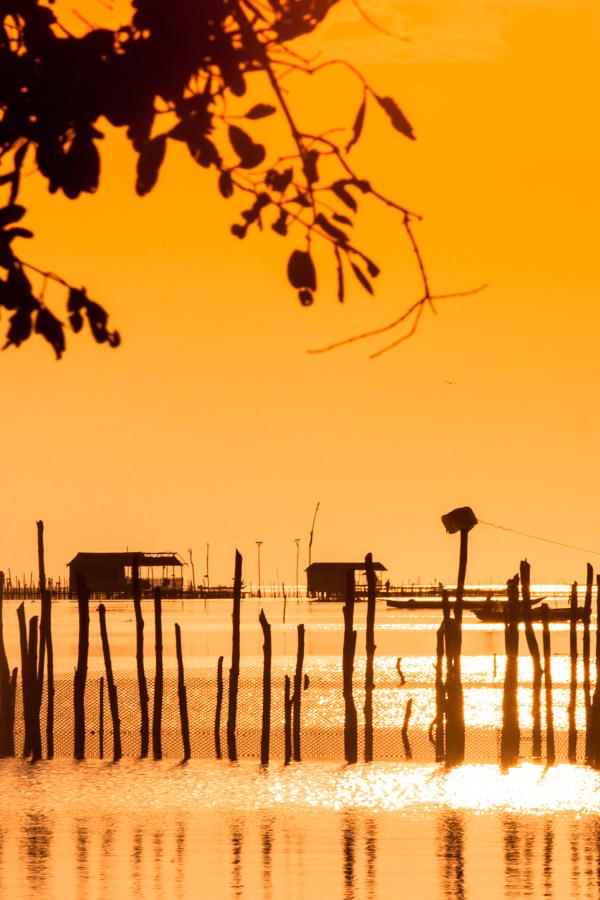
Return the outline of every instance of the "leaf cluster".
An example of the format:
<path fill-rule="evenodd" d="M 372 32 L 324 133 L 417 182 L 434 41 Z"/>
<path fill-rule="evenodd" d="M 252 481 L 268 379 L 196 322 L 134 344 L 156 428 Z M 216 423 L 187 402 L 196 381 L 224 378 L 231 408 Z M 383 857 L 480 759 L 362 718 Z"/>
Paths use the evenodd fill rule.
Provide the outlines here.
<path fill-rule="evenodd" d="M 46 338 L 59 358 L 65 349 L 65 327 L 79 333 L 86 321 L 95 341 L 117 347 L 119 334 L 109 329 L 107 312 L 81 289 L 24 261 L 14 250 L 13 241 L 33 236 L 18 223 L 26 211 L 17 202 L 25 165 L 34 165 L 52 193 L 61 192 L 70 200 L 97 190 L 101 176 L 101 151 L 106 123 L 124 129 L 136 159 L 135 190 L 142 197 L 154 189 L 172 142 L 184 145 L 195 163 L 213 172 L 220 196 L 248 198 L 231 234 L 243 240 L 251 229 L 268 227 L 278 236 L 298 235 L 287 264 L 287 278 L 303 305 L 311 305 L 319 283 L 311 243 L 317 238 L 332 247 L 340 301 L 344 300 L 348 272 L 371 294 L 379 268 L 353 241 L 352 232 L 360 201 L 367 195 L 399 210 L 405 219 L 413 214 L 380 194 L 350 166 L 349 155 L 363 132 L 369 102 L 374 102 L 398 132 L 413 139 L 412 127 L 393 98 L 379 96 L 354 69 L 361 96 L 356 116 L 338 142 L 329 132 L 313 134 L 297 122 L 282 80 L 289 75 L 312 77 L 318 70 L 292 48 L 293 40 L 316 29 L 338 0 L 168 0 L 134 0 L 131 20 L 118 29 L 91 28 L 83 37 L 71 34 L 43 0 L 0 0 L 0 186 L 7 190 L 6 205 L 0 209 L 0 306 L 9 312 L 5 346 L 19 346 L 35 332 Z M 260 138 L 263 118 L 282 115 L 290 135 L 292 152 L 282 155 Z M 237 115 L 229 111 L 245 97 L 250 81 L 258 72 L 267 77 L 269 95 Z M 47 280 L 58 281 L 67 291 L 66 324 L 49 310 L 44 299 Z M 42 288 L 34 291 L 26 271 L 39 272 Z"/>

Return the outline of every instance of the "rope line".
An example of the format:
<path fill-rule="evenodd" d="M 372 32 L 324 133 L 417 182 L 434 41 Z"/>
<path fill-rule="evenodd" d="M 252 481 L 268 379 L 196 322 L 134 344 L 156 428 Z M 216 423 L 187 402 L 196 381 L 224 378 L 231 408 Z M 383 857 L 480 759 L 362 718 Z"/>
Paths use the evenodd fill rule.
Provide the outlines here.
<path fill-rule="evenodd" d="M 479 524 L 486 525 L 500 530 L 529 538 L 551 544 L 565 548 L 593 555 L 600 555 L 600 551 L 593 550 L 555 540 L 524 532 L 504 526 L 479 519 Z"/>

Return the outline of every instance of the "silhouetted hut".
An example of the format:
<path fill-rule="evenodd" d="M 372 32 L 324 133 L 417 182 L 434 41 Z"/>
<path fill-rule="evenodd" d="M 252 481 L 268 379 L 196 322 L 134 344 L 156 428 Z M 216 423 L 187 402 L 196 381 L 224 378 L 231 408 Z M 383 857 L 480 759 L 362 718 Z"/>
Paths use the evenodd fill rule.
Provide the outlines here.
<path fill-rule="evenodd" d="M 354 584 L 360 594 L 364 581 L 364 577 L 357 580 L 357 573 L 365 573 L 366 569 L 364 562 L 320 562 L 309 565 L 306 570 L 307 580 L 307 594 L 310 598 L 335 601 L 346 599 L 348 573 L 351 573 L 354 580 Z M 376 572 L 387 571 L 385 565 L 374 561 L 373 566 Z"/>
<path fill-rule="evenodd" d="M 131 583 L 134 558 L 138 559 L 141 589 L 143 594 L 150 595 L 154 587 L 161 587 L 164 596 L 177 596 L 183 592 L 183 569 L 184 561 L 174 552 L 116 552 L 100 553 L 80 552 L 69 563 L 71 593 L 75 594 L 77 576 L 83 576 L 90 592 L 108 597 L 131 595 Z"/>

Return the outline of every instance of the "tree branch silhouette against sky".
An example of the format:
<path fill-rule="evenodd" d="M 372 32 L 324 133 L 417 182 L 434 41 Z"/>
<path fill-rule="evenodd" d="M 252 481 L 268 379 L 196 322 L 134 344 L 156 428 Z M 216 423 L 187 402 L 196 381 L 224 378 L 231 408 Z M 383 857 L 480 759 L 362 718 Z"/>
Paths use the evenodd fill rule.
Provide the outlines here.
<path fill-rule="evenodd" d="M 196 164 L 212 173 L 221 198 L 233 201 L 231 233 L 238 240 L 262 229 L 287 240 L 281 254 L 288 281 L 302 305 L 312 306 L 320 280 L 313 247 L 318 241 L 330 246 L 329 264 L 335 267 L 337 300 L 344 303 L 349 279 L 371 295 L 380 270 L 373 249 L 356 240 L 354 227 L 360 204 L 373 200 L 399 214 L 408 252 L 413 252 L 421 283 L 421 294 L 388 324 L 320 348 L 324 350 L 406 326 L 406 332 L 373 355 L 378 355 L 414 333 L 426 307 L 453 294 L 433 294 L 415 228 L 421 216 L 377 188 L 376 174 L 355 166 L 353 148 L 360 142 L 367 117 L 381 114 L 403 139 L 414 140 L 413 126 L 396 100 L 374 89 L 355 66 L 341 59 L 311 59 L 294 48 L 298 38 L 316 32 L 337 0 L 209 0 L 205 2 L 134 0 L 129 19 L 115 29 L 89 26 L 81 36 L 73 34 L 63 18 L 41 0 L 14 0 L 0 5 L 0 109 L 1 176 L 6 202 L 0 213 L 0 303 L 9 313 L 4 346 L 20 346 L 35 332 L 47 340 L 59 358 L 65 350 L 64 314 L 45 298 L 49 279 L 65 287 L 68 328 L 79 333 L 87 322 L 95 341 L 115 347 L 121 342 L 118 331 L 109 326 L 107 310 L 62 274 L 42 270 L 35 264 L 35 250 L 24 250 L 24 240 L 32 237 L 19 196 L 23 176 L 36 170 L 52 194 L 59 192 L 71 200 L 96 192 L 100 183 L 103 141 L 112 128 L 125 130 L 135 164 L 135 191 L 143 197 L 153 190 L 176 142 L 184 146 Z M 316 79 L 329 67 L 339 67 L 359 88 L 354 118 L 345 125 L 318 128 L 294 109 L 294 83 L 300 78 Z M 279 135 L 263 137 L 263 120 L 278 115 L 285 126 Z M 326 97 L 332 123 L 336 123 L 335 94 Z M 379 27 L 359 4 L 357 8 L 375 30 Z"/>

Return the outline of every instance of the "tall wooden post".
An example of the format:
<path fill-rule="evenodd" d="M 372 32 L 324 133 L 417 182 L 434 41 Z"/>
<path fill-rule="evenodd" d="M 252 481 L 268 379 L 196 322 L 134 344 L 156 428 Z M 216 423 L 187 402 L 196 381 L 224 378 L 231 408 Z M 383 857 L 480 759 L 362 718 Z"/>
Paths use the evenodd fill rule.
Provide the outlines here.
<path fill-rule="evenodd" d="M 101 637 L 106 675 L 106 681 L 113 732 L 113 761 L 117 761 L 121 759 L 122 755 L 121 734 L 118 704 L 117 689 L 114 680 L 110 650 L 106 622 L 106 608 L 102 602 L 98 607 Z"/>
<path fill-rule="evenodd" d="M 241 604 L 242 560 L 241 554 L 236 549 L 235 561 L 232 621 L 232 648 L 231 665 L 229 673 L 227 735 L 228 757 L 230 761 L 237 761 L 237 754 L 236 728 L 238 691 L 240 664 L 240 626 Z"/>
<path fill-rule="evenodd" d="M 294 678 L 294 683 L 293 704 L 292 708 L 293 716 L 293 759 L 297 762 L 301 761 L 301 701 L 303 686 L 303 670 L 305 639 L 305 629 L 303 624 L 297 625 L 297 654 Z"/>
<path fill-rule="evenodd" d="M 140 703 L 140 758 L 147 758 L 149 751 L 149 696 L 144 664 L 144 622 L 141 605 L 141 590 L 139 576 L 139 554 L 135 553 L 133 561 L 132 572 L 132 589 L 136 627 L 136 661 L 139 699 Z"/>
<path fill-rule="evenodd" d="M 585 763 L 590 765 L 592 754 L 592 706 L 590 672 L 590 624 L 592 604 L 593 572 L 592 567 L 588 562 L 586 572 L 586 587 L 584 605 L 584 622 L 582 651 L 583 661 L 583 682 L 585 717 Z"/>
<path fill-rule="evenodd" d="M 259 619 L 263 634 L 263 668 L 262 701 L 261 748 L 260 753 L 261 765 L 265 766 L 269 765 L 270 741 L 271 706 L 271 665 L 272 653 L 271 626 L 267 620 L 263 609 L 260 610 Z"/>
<path fill-rule="evenodd" d="M 157 586 L 154 590 L 155 647 L 155 672 L 154 695 L 152 726 L 152 743 L 153 759 L 158 760 L 162 759 L 162 720 L 164 683 L 163 664 L 162 612 L 162 599 L 161 590 Z"/>
<path fill-rule="evenodd" d="M 87 677 L 89 646 L 89 602 L 90 594 L 85 581 L 81 576 L 76 577 L 76 586 L 78 605 L 79 626 L 78 647 L 78 656 L 74 679 L 74 759 L 81 760 L 85 759 L 85 693 Z"/>
<path fill-rule="evenodd" d="M 214 731 L 215 753 L 217 759 L 221 759 L 222 757 L 220 729 L 223 698 L 223 669 L 224 657 L 219 655 L 217 667 L 217 691 L 215 712 Z"/>
<path fill-rule="evenodd" d="M 569 762 L 575 763 L 577 759 L 576 703 L 577 697 L 577 611 L 578 605 L 577 582 L 574 582 L 571 589 L 570 602 L 571 617 L 570 622 L 570 639 L 569 643 L 570 651 L 570 683 L 568 713 L 568 756 Z"/>
<path fill-rule="evenodd" d="M 34 763 L 42 758 L 42 750 L 40 720 L 40 695 L 37 677 L 38 645 L 38 616 L 33 616 L 29 622 L 28 659 L 27 673 L 28 677 L 28 697 L 31 759 Z"/>
<path fill-rule="evenodd" d="M 501 738 L 501 765 L 505 769 L 518 763 L 520 741 L 520 735 L 517 692 L 518 688 L 518 652 L 519 640 L 518 623 L 519 611 L 518 588 L 518 575 L 507 583 L 508 600 L 505 612 L 505 637 L 506 663 L 503 692 L 503 716 Z"/>
<path fill-rule="evenodd" d="M 555 742 L 553 712 L 551 662 L 551 646 L 549 626 L 548 607 L 544 602 L 541 607 L 543 631 L 544 675 L 546 703 L 546 758 L 547 765 L 554 765 L 555 761 Z"/>
<path fill-rule="evenodd" d="M 356 763 L 358 758 L 357 712 L 353 696 L 353 678 L 355 651 L 357 634 L 353 627 L 355 592 L 354 571 L 348 571 L 346 581 L 346 601 L 343 607 L 344 625 L 343 654 L 342 662 L 343 676 L 343 692 L 345 707 L 344 742 L 344 748 L 345 758 L 348 763 Z"/>
<path fill-rule="evenodd" d="M 11 713 L 11 674 L 4 644 L 3 627 L 4 572 L 0 572 L 0 758 L 14 756 L 14 710 L 13 708 Z"/>
<path fill-rule="evenodd" d="M 187 696 L 184 675 L 184 667 L 182 650 L 181 631 L 179 624 L 175 624 L 176 651 L 178 670 L 178 696 L 183 749 L 183 761 L 188 761 L 191 756 L 191 750 L 189 720 L 187 702 Z"/>
<path fill-rule="evenodd" d="M 24 732 L 23 739 L 23 757 L 28 758 L 31 752 L 31 735 L 30 694 L 29 660 L 27 630 L 27 625 L 25 615 L 24 601 L 17 607 L 17 615 L 19 628 L 21 667 L 22 699 Z"/>
<path fill-rule="evenodd" d="M 374 658 L 376 649 L 375 636 L 376 586 L 376 578 L 373 563 L 372 553 L 368 553 L 365 558 L 367 585 L 367 610 L 365 644 L 366 656 L 365 679 L 365 701 L 364 706 L 365 728 L 365 737 L 364 758 L 367 763 L 373 760 L 373 701 L 374 679 Z"/>
<path fill-rule="evenodd" d="M 532 683 L 532 757 L 537 760 L 541 759 L 542 752 L 541 747 L 541 692 L 543 672 L 539 648 L 533 627 L 531 613 L 530 568 L 528 561 L 523 560 L 520 564 L 521 587 L 526 641 L 531 655 L 533 672 Z"/>

